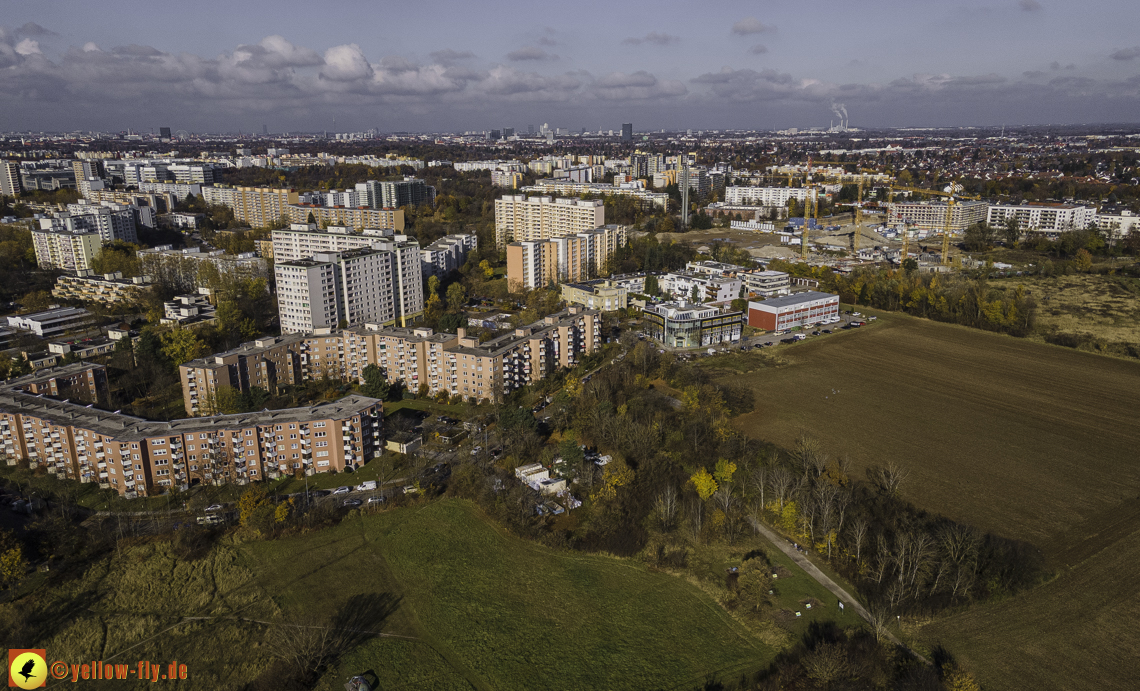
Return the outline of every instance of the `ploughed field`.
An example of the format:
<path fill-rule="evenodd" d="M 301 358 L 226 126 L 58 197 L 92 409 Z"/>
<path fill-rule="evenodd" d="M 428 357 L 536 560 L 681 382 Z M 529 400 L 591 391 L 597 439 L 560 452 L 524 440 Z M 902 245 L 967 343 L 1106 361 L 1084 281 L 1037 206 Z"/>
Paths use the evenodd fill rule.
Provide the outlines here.
<path fill-rule="evenodd" d="M 896 463 L 910 471 L 901 494 L 915 505 L 1040 548 L 1057 578 L 1028 592 L 936 621 L 921 631 L 929 643 L 941 642 L 976 668 L 983 682 L 998 688 L 1125 688 L 1140 675 L 1135 649 L 1140 645 L 1140 580 L 1134 575 L 1140 546 L 1140 363 L 894 314 L 877 313 L 880 318 L 871 325 L 756 354 L 709 359 L 709 366 L 726 366 L 725 378 L 755 390 L 757 408 L 733 421 L 743 433 L 790 448 L 801 431 L 817 436 L 831 455 L 849 455 L 858 476 L 869 466 Z M 773 351 L 784 364 L 773 368 Z"/>

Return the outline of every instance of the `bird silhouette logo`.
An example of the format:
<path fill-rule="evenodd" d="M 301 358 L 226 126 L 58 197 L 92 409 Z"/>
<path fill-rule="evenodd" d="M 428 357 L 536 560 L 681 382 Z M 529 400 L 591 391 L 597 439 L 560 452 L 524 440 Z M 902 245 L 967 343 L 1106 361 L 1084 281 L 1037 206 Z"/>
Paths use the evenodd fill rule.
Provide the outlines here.
<path fill-rule="evenodd" d="M 32 689 L 45 687 L 47 679 L 46 651 L 33 649 L 9 649 L 8 686 L 23 689 Z"/>

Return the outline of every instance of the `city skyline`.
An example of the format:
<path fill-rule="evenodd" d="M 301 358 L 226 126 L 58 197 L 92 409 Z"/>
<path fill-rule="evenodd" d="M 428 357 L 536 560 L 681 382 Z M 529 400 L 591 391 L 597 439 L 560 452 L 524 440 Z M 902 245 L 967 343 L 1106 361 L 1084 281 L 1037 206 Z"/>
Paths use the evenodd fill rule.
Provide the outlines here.
<path fill-rule="evenodd" d="M 317 9 L 294 2 L 240 5 L 205 2 L 186 12 L 121 1 L 76 7 L 26 5 L 4 0 L 0 33 L 0 130 L 147 130 L 162 125 L 195 132 L 322 131 L 458 131 L 549 124 L 570 130 L 620 130 L 622 122 L 633 122 L 636 131 L 667 129 L 762 129 L 828 126 L 845 112 L 852 127 L 1067 124 L 1133 122 L 1140 102 L 1140 42 L 1130 31 L 1140 13 L 1135 4 L 1106 0 L 1077 7 L 1048 0 L 987 0 L 970 4 L 904 4 L 896 0 L 841 4 L 821 1 L 790 8 L 763 3 L 707 3 L 698 14 L 689 5 L 580 3 L 572 13 L 541 12 L 523 3 L 503 2 L 490 7 L 443 1 L 404 6 L 335 1 Z"/>

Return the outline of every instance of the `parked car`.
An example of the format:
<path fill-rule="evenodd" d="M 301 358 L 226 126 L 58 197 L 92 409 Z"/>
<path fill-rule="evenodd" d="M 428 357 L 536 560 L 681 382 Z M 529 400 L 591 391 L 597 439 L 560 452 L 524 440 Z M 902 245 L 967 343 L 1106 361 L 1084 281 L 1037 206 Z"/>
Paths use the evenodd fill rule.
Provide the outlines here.
<path fill-rule="evenodd" d="M 348 486 L 342 486 L 333 490 L 332 493 L 334 495 L 340 495 L 349 493 L 352 489 Z"/>
<path fill-rule="evenodd" d="M 359 499 L 348 499 L 343 501 L 342 506 L 349 507 L 359 507 L 364 503 Z"/>
<path fill-rule="evenodd" d="M 471 451 L 471 455 L 474 456 L 478 455 L 483 449 L 483 447 L 479 446 L 475 446 Z"/>
<path fill-rule="evenodd" d="M 204 510 L 207 512 L 219 511 L 223 509 L 223 506 L 220 504 L 213 504 L 209 506 Z"/>
<path fill-rule="evenodd" d="M 413 485 L 407 485 L 402 488 L 403 494 L 409 494 L 418 492 L 418 489 Z"/>
<path fill-rule="evenodd" d="M 366 503 L 369 505 L 380 504 L 385 502 L 385 497 L 381 496 L 373 496 L 368 498 Z"/>

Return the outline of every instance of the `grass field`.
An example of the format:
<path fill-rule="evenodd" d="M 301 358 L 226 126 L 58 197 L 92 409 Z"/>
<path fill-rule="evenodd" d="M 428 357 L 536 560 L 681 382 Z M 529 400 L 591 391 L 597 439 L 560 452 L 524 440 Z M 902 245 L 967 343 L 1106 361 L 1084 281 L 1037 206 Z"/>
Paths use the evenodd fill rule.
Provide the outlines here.
<path fill-rule="evenodd" d="M 148 543 L 120 551 L 79 576 L 39 590 L 33 599 L 0 604 L 0 629 L 19 610 L 37 612 L 20 634 L 19 644 L 47 648 L 53 659 L 178 660 L 187 664 L 193 680 L 186 688 L 239 689 L 264 670 L 275 648 L 270 630 L 284 622 L 314 626 L 369 612 L 364 629 L 381 633 L 347 649 L 315 688 L 338 691 L 349 675 L 371 671 L 385 689 L 692 688 L 712 673 L 727 679 L 768 665 L 779 646 L 735 620 L 701 587 L 633 560 L 555 550 L 505 534 L 467 502 L 444 500 L 385 512 L 351 516 L 335 528 L 268 542 L 225 541 L 199 560 L 180 559 L 167 543 Z M 790 577 L 779 580 L 778 608 L 795 609 L 809 597 L 823 603 L 789 626 L 793 636 L 814 620 L 836 618 L 830 596 L 780 554 L 774 560 Z M 732 557 L 712 557 L 707 565 L 710 579 L 721 578 Z M 849 615 L 838 619 L 843 627 L 859 624 Z"/>
<path fill-rule="evenodd" d="M 1140 671 L 1135 651 L 1140 642 L 1140 584 L 1134 574 L 1140 554 L 1140 465 L 1135 462 L 1140 436 L 1140 363 L 893 314 L 881 314 L 873 325 L 755 354 L 735 354 L 705 361 L 756 391 L 756 410 L 734 421 L 744 433 L 789 447 L 802 430 L 816 435 L 831 454 L 849 454 L 856 469 L 896 462 L 911 471 L 902 489 L 904 497 L 917 505 L 1005 536 L 1029 541 L 1041 549 L 1058 577 L 1036 589 L 929 623 L 917 633 L 928 646 L 940 642 L 972 668 L 990 689 L 1087 689 L 1130 688 Z"/>
<path fill-rule="evenodd" d="M 818 436 L 832 455 L 848 454 L 857 469 L 895 461 L 911 471 L 902 494 L 917 505 L 997 533 L 1046 547 L 1076 524 L 1110 514 L 1124 501 L 1140 494 L 1140 465 L 1134 462 L 1140 434 L 1134 411 L 1140 410 L 1140 364 L 896 314 L 882 314 L 873 325 L 755 354 L 726 356 L 724 365 L 731 368 L 732 381 L 747 384 L 756 390 L 756 409 L 734 421 L 744 433 L 789 447 L 803 430 Z M 787 363 L 771 367 L 773 354 Z M 715 368 L 717 357 L 704 361 Z"/>

